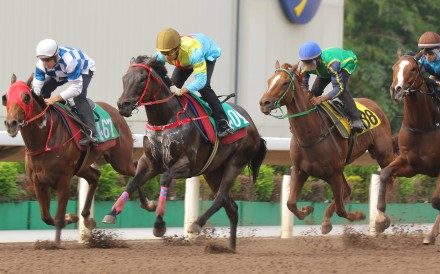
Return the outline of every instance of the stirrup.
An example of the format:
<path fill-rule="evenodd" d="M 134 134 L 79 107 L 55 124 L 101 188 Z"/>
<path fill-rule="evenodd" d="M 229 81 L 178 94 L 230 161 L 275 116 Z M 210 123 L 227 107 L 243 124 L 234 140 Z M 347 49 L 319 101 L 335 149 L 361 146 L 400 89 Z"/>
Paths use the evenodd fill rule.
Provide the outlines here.
<path fill-rule="evenodd" d="M 97 137 L 96 139 L 93 135 L 86 135 L 85 137 L 81 139 L 78 143 L 82 146 L 86 146 L 90 144 L 93 146 L 97 146 L 98 145 L 97 141 Z"/>

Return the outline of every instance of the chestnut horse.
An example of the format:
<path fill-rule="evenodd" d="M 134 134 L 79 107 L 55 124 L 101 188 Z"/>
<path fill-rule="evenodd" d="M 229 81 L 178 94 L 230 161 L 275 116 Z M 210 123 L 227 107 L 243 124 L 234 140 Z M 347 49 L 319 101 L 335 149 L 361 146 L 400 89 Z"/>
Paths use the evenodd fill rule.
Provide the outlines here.
<path fill-rule="evenodd" d="M 230 221 L 230 248 L 235 251 L 236 245 L 236 234 L 238 219 L 238 207 L 229 194 L 231 188 L 235 179 L 243 170 L 247 166 L 251 169 L 254 183 L 257 179 L 258 173 L 266 153 L 266 143 L 260 136 L 248 113 L 242 108 L 234 104 L 229 104 L 251 125 L 247 127 L 247 135 L 235 142 L 225 145 L 221 145 L 209 166 L 202 172 L 208 159 L 213 156 L 211 152 L 213 145 L 203 139 L 196 125 L 197 119 L 192 109 L 185 107 L 180 97 L 175 97 L 169 90 L 170 81 L 164 63 L 147 56 L 140 56 L 132 59 L 127 72 L 123 77 L 123 92 L 117 103 L 121 115 L 129 117 L 138 106 L 144 106 L 148 120 L 148 125 L 143 143 L 144 153 L 138 163 L 136 174 L 103 222 L 115 223 L 115 216 L 121 212 L 126 199 L 136 188 L 141 186 L 156 175 L 161 174 L 161 191 L 156 211 L 156 219 L 153 232 L 156 237 L 164 236 L 166 229 L 164 219 L 167 191 L 173 179 L 189 178 L 202 173 L 212 191 L 215 195 L 211 207 L 205 212 L 190 226 L 189 233 L 200 233 L 203 227 L 211 216 L 223 207 Z"/>
<path fill-rule="evenodd" d="M 385 214 L 386 206 L 386 198 L 385 189 L 390 181 L 392 176 L 403 177 L 412 177 L 418 174 L 422 174 L 438 178 L 436 189 L 432 197 L 432 207 L 440 211 L 440 149 L 439 145 L 440 139 L 440 115 L 439 104 L 432 98 L 436 95 L 432 94 L 423 78 L 423 68 L 419 64 L 416 57 L 404 55 L 393 65 L 393 81 L 390 89 L 390 93 L 393 100 L 404 102 L 404 115 L 403 122 L 398 137 L 398 142 L 400 151 L 400 155 L 386 167 L 382 169 L 380 174 L 381 184 L 377 208 L 376 223 L 376 232 L 383 232 L 390 224 L 390 218 Z M 432 230 L 424 237 L 423 244 L 435 244 L 435 238 L 439 235 L 440 213 L 436 217 Z"/>
<path fill-rule="evenodd" d="M 321 229 L 323 235 L 328 233 L 332 230 L 331 218 L 335 210 L 338 216 L 354 221 L 365 219 L 365 215 L 359 211 L 346 212 L 344 205 L 344 199 L 350 196 L 351 190 L 343 173 L 345 165 L 350 163 L 362 155 L 368 150 L 372 157 L 383 167 L 387 166 L 394 158 L 390 125 L 388 120 L 383 111 L 372 101 L 365 98 L 355 99 L 371 110 L 379 117 L 381 124 L 357 136 L 353 144 L 351 157 L 349 153 L 349 141 L 333 130 L 334 126 L 330 119 L 310 103 L 311 94 L 300 87 L 301 77 L 297 71 L 298 65 L 283 64 L 280 68 L 278 60 L 275 65 L 276 72 L 268 79 L 268 88 L 260 99 L 260 110 L 267 115 L 284 105 L 289 113 L 282 118 L 288 117 L 292 134 L 290 149 L 290 154 L 292 165 L 290 195 L 287 202 L 288 207 L 301 221 L 313 211 L 312 206 L 305 206 L 298 210 L 297 205 L 297 198 L 308 177 L 312 176 L 326 181 L 331 187 L 334 198 L 325 211 Z M 362 119 L 368 118 L 363 115 Z"/>
<path fill-rule="evenodd" d="M 105 103 L 97 103 L 110 114 L 114 126 L 120 134 L 114 146 L 101 151 L 91 149 L 81 161 L 81 153 L 59 115 L 55 113 L 52 107 L 46 106 L 42 98 L 34 94 L 30 88 L 33 75 L 24 83 L 20 81 L 16 83 L 16 77 L 14 74 L 11 79 L 11 87 L 6 95 L 2 95 L 2 104 L 8 107 L 5 123 L 7 131 L 11 137 L 15 137 L 20 130 L 26 148 L 25 165 L 26 172 L 33 184 L 40 208 L 41 218 L 45 223 L 56 227 L 55 243 L 59 245 L 61 238 L 61 230 L 67 225 L 78 221 L 77 215 L 71 213 L 65 214 L 69 196 L 71 178 L 76 175 L 87 180 L 89 187 L 85 203 L 81 214 L 84 218 L 84 222 L 87 228 L 92 229 L 97 225 L 90 215 L 90 210 L 100 174 L 99 170 L 91 166 L 95 161 L 104 159 L 118 172 L 125 175 L 134 176 L 136 168 L 133 159 L 133 139 L 129 128 L 124 118 L 120 116 L 116 109 Z M 50 214 L 51 188 L 55 191 L 58 201 L 54 219 Z M 145 207 L 149 207 L 146 201 L 141 200 Z M 141 197 L 145 197 L 145 193 L 140 193 Z"/>

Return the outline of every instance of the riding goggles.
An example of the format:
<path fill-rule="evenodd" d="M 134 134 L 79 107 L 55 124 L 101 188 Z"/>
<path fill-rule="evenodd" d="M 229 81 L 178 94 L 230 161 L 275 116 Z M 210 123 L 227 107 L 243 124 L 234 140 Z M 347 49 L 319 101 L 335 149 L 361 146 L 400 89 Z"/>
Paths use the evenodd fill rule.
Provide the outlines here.
<path fill-rule="evenodd" d="M 178 48 L 176 48 L 169 51 L 165 52 L 163 52 L 161 50 L 161 54 L 165 56 L 173 56 L 178 50 Z"/>

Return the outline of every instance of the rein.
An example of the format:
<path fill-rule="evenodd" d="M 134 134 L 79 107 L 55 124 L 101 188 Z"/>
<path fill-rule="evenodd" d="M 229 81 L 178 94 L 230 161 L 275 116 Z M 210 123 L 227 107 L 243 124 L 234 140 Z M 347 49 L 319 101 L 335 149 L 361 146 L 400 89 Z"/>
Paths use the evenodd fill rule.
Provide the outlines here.
<path fill-rule="evenodd" d="M 128 67 L 140 67 L 145 68 L 148 72 L 148 77 L 143 92 L 139 98 L 136 108 L 139 106 L 147 106 L 160 104 L 165 103 L 169 101 L 175 97 L 175 94 L 163 99 L 157 100 L 154 99 L 158 96 L 162 89 L 162 81 L 153 75 L 153 70 L 149 66 L 142 64 L 135 63 Z M 179 120 L 179 115 L 186 113 L 188 106 L 188 102 L 186 98 L 182 96 L 182 99 L 176 97 L 176 99 L 183 101 L 184 103 L 181 111 L 176 112 L 176 121 L 165 125 L 160 125 L 158 126 L 150 125 L 147 120 L 146 128 L 150 130 L 160 131 L 177 127 L 195 121 L 203 119 L 209 119 L 209 116 L 204 116 L 193 118 L 189 117 L 184 119 Z M 151 76 L 159 83 L 160 87 L 157 93 L 153 95 L 153 101 L 146 102 L 142 102 L 145 95 L 146 95 L 150 82 Z"/>
<path fill-rule="evenodd" d="M 46 146 L 42 149 L 31 151 L 26 146 L 25 150 L 27 155 L 33 156 L 47 152 L 51 151 L 55 151 L 60 149 L 64 147 L 64 146 L 75 138 L 81 131 L 79 131 L 74 135 L 68 139 L 63 143 L 57 146 L 49 147 L 49 143 L 52 137 L 54 125 L 54 120 L 52 116 L 52 111 L 50 111 L 50 127 L 47 139 L 45 145 Z M 40 114 L 35 116 L 31 119 L 28 122 L 28 123 L 33 121 L 39 118 L 45 113 L 46 113 L 48 109 L 50 106 L 48 105 Z"/>
<path fill-rule="evenodd" d="M 291 103 L 292 103 L 294 98 L 294 89 L 295 91 L 294 84 L 293 85 L 295 76 L 288 70 L 283 68 L 277 68 L 276 71 L 282 71 L 288 74 L 291 80 L 290 81 L 289 85 L 282 95 L 275 103 L 275 108 L 280 110 L 281 114 L 282 115 L 274 115 L 270 113 L 269 115 L 278 119 L 293 118 L 303 116 L 308 114 L 317 109 L 317 105 L 308 110 L 301 112 L 293 114 L 284 114 L 284 113 L 280 105 L 281 99 L 282 101 L 287 94 L 291 88 L 292 94 L 290 102 Z"/>

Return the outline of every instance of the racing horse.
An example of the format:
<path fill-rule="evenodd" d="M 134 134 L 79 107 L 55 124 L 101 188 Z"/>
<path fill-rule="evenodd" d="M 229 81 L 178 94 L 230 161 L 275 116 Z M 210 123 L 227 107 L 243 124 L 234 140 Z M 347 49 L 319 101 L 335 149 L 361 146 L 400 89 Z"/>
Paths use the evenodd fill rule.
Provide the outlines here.
<path fill-rule="evenodd" d="M 322 234 L 327 234 L 333 229 L 330 219 L 335 211 L 338 216 L 354 221 L 365 219 L 364 213 L 357 211 L 347 212 L 344 206 L 344 199 L 350 196 L 351 190 L 343 173 L 345 165 L 349 164 L 362 155 L 368 150 L 372 157 L 383 167 L 387 166 L 394 158 L 390 125 L 386 116 L 376 103 L 365 98 L 355 99 L 375 113 L 381 122 L 380 124 L 363 113 L 362 118 L 365 123 L 376 123 L 375 127 L 357 136 L 350 150 L 349 141 L 334 130 L 334 126 L 330 119 L 309 101 L 312 95 L 309 91 L 303 90 L 300 85 L 302 77 L 297 70 L 299 65 L 284 64 L 280 66 L 278 60 L 275 65 L 275 72 L 268 80 L 268 88 L 260 98 L 260 110 L 267 115 L 285 106 L 288 112 L 277 118 L 288 118 L 292 135 L 290 147 L 290 156 L 292 164 L 290 194 L 287 203 L 288 208 L 301 221 L 314 211 L 312 206 L 304 206 L 298 211 L 297 204 L 297 198 L 309 175 L 323 180 L 330 185 L 334 198 L 324 213 L 321 229 Z"/>
<path fill-rule="evenodd" d="M 156 237 L 162 237 L 166 231 L 166 225 L 163 219 L 165 212 L 167 191 L 173 179 L 188 178 L 202 174 L 215 195 L 211 207 L 202 214 L 189 228 L 189 232 L 198 234 L 211 216 L 223 207 L 230 221 L 230 235 L 229 246 L 232 251 L 236 249 L 236 234 L 238 218 L 238 207 L 229 194 L 234 181 L 247 165 L 250 169 L 255 183 L 257 179 L 259 170 L 267 151 L 265 141 L 260 136 L 248 113 L 238 105 L 230 104 L 238 113 L 241 118 L 248 121 L 247 134 L 242 138 L 232 143 L 220 146 L 215 154 L 211 153 L 213 145 L 203 139 L 201 132 L 196 124 L 201 117 L 196 118 L 194 111 L 185 105 L 182 97 L 176 97 L 170 91 L 169 86 L 171 82 L 167 75 L 167 70 L 163 62 L 157 61 L 155 57 L 139 56 L 130 60 L 130 65 L 126 73 L 123 77 L 123 92 L 117 103 L 121 115 L 128 117 L 140 106 L 144 106 L 148 121 L 146 133 L 143 141 L 144 153 L 139 160 L 135 177 L 128 184 L 125 191 L 112 208 L 111 212 L 104 218 L 103 222 L 115 223 L 115 218 L 122 210 L 125 200 L 136 188 L 141 186 L 156 175 L 162 174 L 160 181 L 161 189 L 156 211 L 156 219 L 153 232 Z M 211 163 L 206 167 L 208 157 L 212 159 Z"/>
<path fill-rule="evenodd" d="M 376 231 L 380 233 L 390 226 L 390 218 L 385 214 L 386 206 L 386 196 L 385 189 L 390 181 L 392 176 L 401 177 L 412 177 L 418 174 L 423 174 L 429 176 L 438 178 L 436 189 L 432 196 L 432 207 L 440 211 L 440 148 L 438 144 L 440 141 L 440 112 L 438 102 L 434 101 L 435 94 L 430 91 L 427 84 L 423 78 L 423 68 L 417 61 L 419 54 L 414 57 L 410 55 L 403 55 L 399 59 L 393 66 L 393 80 L 390 89 L 390 94 L 392 99 L 399 102 L 403 100 L 404 110 L 403 122 L 398 135 L 398 143 L 400 151 L 400 155 L 386 167 L 382 169 L 380 174 L 381 186 L 379 191 L 379 195 L 376 218 Z M 434 244 L 439 233 L 440 215 L 439 211 L 431 231 L 426 234 L 423 240 L 423 244 Z"/>
<path fill-rule="evenodd" d="M 55 112 L 53 106 L 46 106 L 42 98 L 33 93 L 30 88 L 33 77 L 33 73 L 25 83 L 17 80 L 14 74 L 11 79 L 11 86 L 6 94 L 2 96 L 2 102 L 6 107 L 7 111 L 5 124 L 8 134 L 15 138 L 20 130 L 24 142 L 26 151 L 25 160 L 25 170 L 33 184 L 38 201 L 42 220 L 47 224 L 56 227 L 55 243 L 60 245 L 61 235 L 61 230 L 67 225 L 78 221 L 78 216 L 72 213 L 65 214 L 69 196 L 71 178 L 76 175 L 87 180 L 89 187 L 84 206 L 81 213 L 84 218 L 84 223 L 87 228 L 92 229 L 96 226 L 96 222 L 90 215 L 90 209 L 101 171 L 91 166 L 96 160 L 108 162 L 118 172 L 125 175 L 134 176 L 136 168 L 133 159 L 133 139 L 129 128 L 124 118 L 119 115 L 118 110 L 105 103 L 98 103 L 111 117 L 114 126 L 119 133 L 119 137 L 113 141 L 113 146 L 103 143 L 95 149 L 87 150 L 86 154 L 82 153 L 63 122 L 63 118 Z M 57 201 L 57 207 L 54 219 L 50 213 L 51 189 L 56 193 Z M 152 204 L 140 199 L 144 206 L 150 210 L 154 210 Z M 141 190 L 139 195 L 146 199 L 144 194 Z"/>

